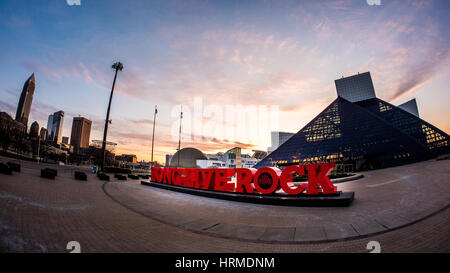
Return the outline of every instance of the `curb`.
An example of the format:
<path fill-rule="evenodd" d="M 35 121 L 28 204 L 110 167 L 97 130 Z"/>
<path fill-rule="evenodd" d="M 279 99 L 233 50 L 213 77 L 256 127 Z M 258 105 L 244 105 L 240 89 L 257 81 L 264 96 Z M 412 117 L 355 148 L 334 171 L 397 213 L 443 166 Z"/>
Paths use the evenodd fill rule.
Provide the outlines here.
<path fill-rule="evenodd" d="M 340 178 L 332 179 L 331 180 L 332 183 L 335 184 L 351 181 L 356 180 L 363 178 L 364 178 L 364 175 L 360 173 L 357 173 L 353 175 L 352 176 Z M 293 181 L 294 185 L 297 185 L 308 182 L 306 181 L 304 182 L 294 182 Z"/>

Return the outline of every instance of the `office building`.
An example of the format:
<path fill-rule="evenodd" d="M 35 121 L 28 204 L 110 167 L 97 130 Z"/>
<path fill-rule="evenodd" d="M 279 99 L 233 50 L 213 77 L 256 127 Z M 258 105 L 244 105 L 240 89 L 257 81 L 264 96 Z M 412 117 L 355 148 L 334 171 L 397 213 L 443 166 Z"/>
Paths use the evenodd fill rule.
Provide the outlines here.
<path fill-rule="evenodd" d="M 200 159 L 196 160 L 198 167 L 203 168 L 251 168 L 261 160 L 262 153 L 263 154 L 267 155 L 267 153 L 260 151 L 254 151 L 253 155 L 246 154 L 242 154 L 242 149 L 239 147 L 235 147 L 223 153 L 221 152 L 214 154 L 206 154 L 207 159 Z"/>
<path fill-rule="evenodd" d="M 40 139 L 42 140 L 46 140 L 47 138 L 47 129 L 43 127 L 42 127 L 40 131 Z"/>
<path fill-rule="evenodd" d="M 137 163 L 137 156 L 133 154 L 121 154 L 123 155 L 115 156 L 115 160 L 119 161 L 119 164 L 124 165 L 125 163 L 125 165 L 129 164 L 133 164 Z"/>
<path fill-rule="evenodd" d="M 53 121 L 53 114 L 51 114 L 50 116 L 49 114 L 47 125 L 47 135 L 46 139 L 50 141 L 54 140 L 53 139 L 52 133 Z"/>
<path fill-rule="evenodd" d="M 19 101 L 16 113 L 16 117 L 15 120 L 25 125 L 25 127 L 28 127 L 28 122 L 29 116 L 31 109 L 32 102 L 35 89 L 35 81 L 34 72 L 27 80 L 24 85 L 22 91 Z"/>
<path fill-rule="evenodd" d="M 271 147 L 268 147 L 268 153 L 270 153 L 276 149 L 294 135 L 294 133 L 283 132 L 275 131 L 276 132 L 271 132 Z"/>
<path fill-rule="evenodd" d="M 32 137 L 38 137 L 39 135 L 39 129 L 40 129 L 39 125 L 37 121 L 34 121 L 30 127 L 29 135 Z"/>
<path fill-rule="evenodd" d="M 169 167 L 170 166 L 170 162 L 173 156 L 174 155 L 166 154 L 165 159 L 165 167 Z"/>
<path fill-rule="evenodd" d="M 51 140 L 53 143 L 57 144 L 61 144 L 62 140 L 62 134 L 64 119 L 64 111 L 58 111 L 53 114 L 52 121 Z"/>
<path fill-rule="evenodd" d="M 74 151 L 76 151 L 80 148 L 86 148 L 89 146 L 90 136 L 92 121 L 89 120 L 83 117 L 74 117 L 73 120 L 71 135 L 70 140 L 70 144 L 74 147 Z"/>

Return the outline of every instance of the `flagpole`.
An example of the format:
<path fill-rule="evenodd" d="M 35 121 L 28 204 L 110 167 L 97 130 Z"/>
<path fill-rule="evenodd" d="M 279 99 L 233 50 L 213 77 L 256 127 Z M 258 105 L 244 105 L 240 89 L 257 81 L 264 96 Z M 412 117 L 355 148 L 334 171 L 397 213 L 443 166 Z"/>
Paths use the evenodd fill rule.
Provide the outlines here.
<path fill-rule="evenodd" d="M 181 142 L 181 129 L 183 113 L 182 110 L 182 104 L 181 107 L 180 118 L 179 135 L 178 152 L 178 161 L 177 166 L 179 169 L 180 158 L 181 154 L 180 150 Z"/>
<path fill-rule="evenodd" d="M 150 167 L 153 167 L 153 157 L 154 143 L 155 127 L 156 122 L 157 106 L 155 105 L 154 119 L 153 126 L 152 144 L 151 160 L 151 164 Z"/>

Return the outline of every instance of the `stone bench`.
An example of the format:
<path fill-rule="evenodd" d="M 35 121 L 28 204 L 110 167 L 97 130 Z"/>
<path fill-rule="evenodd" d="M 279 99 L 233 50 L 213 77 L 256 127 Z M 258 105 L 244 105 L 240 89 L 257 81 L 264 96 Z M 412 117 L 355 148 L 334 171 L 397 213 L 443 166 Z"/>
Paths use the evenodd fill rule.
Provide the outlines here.
<path fill-rule="evenodd" d="M 45 168 L 46 171 L 51 172 L 55 175 L 53 176 L 57 176 L 57 170 L 55 169 L 49 168 Z"/>
<path fill-rule="evenodd" d="M 139 179 L 139 176 L 131 174 L 128 174 L 128 178 L 136 180 Z"/>
<path fill-rule="evenodd" d="M 76 180 L 87 181 L 87 175 L 83 172 L 79 171 L 75 171 L 74 174 Z"/>
<path fill-rule="evenodd" d="M 97 176 L 100 180 L 109 181 L 110 181 L 110 177 L 104 173 L 100 172 L 99 173 L 98 171 Z"/>
<path fill-rule="evenodd" d="M 17 163 L 9 162 L 7 164 L 11 169 L 14 172 L 21 172 L 21 165 Z"/>
<path fill-rule="evenodd" d="M 11 167 L 3 163 L 0 163 L 0 173 L 8 175 L 12 175 L 12 171 Z"/>
<path fill-rule="evenodd" d="M 127 177 L 125 175 L 119 174 L 115 174 L 114 177 L 119 180 L 127 180 Z"/>
<path fill-rule="evenodd" d="M 41 177 L 49 179 L 55 179 L 56 173 L 55 174 L 54 170 L 46 168 L 47 169 L 41 169 Z"/>

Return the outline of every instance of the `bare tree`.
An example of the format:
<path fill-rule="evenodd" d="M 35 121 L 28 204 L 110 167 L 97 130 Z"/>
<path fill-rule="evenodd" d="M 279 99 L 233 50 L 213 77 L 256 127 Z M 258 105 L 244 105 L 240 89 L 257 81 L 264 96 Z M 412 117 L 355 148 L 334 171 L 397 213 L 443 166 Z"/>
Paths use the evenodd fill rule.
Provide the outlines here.
<path fill-rule="evenodd" d="M 2 148 L 3 152 L 5 152 L 6 153 L 11 144 L 12 140 L 11 135 L 12 132 L 10 124 L 7 122 L 1 122 L 0 125 L 0 144 Z"/>

